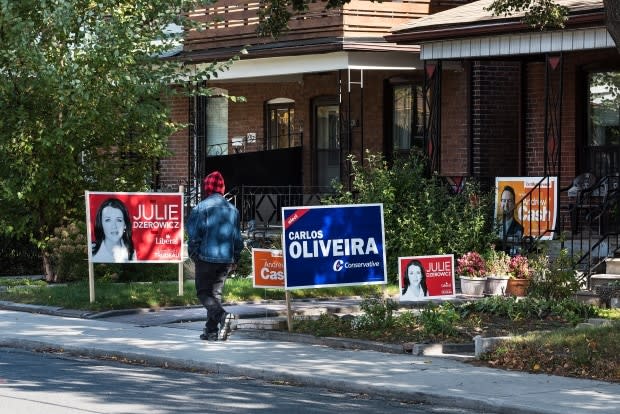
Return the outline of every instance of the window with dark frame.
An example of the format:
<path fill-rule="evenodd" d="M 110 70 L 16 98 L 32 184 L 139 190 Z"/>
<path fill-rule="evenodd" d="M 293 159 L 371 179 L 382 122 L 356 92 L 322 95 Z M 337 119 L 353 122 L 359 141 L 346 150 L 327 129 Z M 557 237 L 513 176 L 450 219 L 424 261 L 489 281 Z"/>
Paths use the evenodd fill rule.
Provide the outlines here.
<path fill-rule="evenodd" d="M 397 152 L 408 152 L 415 147 L 423 148 L 424 144 L 424 112 L 423 89 L 422 85 L 416 84 L 401 84 L 392 86 L 392 136 L 393 150 Z"/>
<path fill-rule="evenodd" d="M 267 120 L 266 125 L 266 146 L 268 150 L 286 148 L 297 146 L 295 136 L 296 131 L 294 127 L 295 123 L 294 114 L 295 108 L 295 104 L 292 100 L 291 102 L 277 102 L 279 103 L 268 102 L 266 109 L 267 113 L 266 116 Z"/>

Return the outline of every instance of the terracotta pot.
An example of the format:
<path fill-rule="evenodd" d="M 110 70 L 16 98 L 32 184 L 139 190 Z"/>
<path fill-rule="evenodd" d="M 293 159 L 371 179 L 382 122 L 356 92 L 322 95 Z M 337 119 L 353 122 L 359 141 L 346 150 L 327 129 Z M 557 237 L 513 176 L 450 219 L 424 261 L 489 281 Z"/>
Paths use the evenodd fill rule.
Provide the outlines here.
<path fill-rule="evenodd" d="M 522 297 L 526 296 L 530 281 L 529 279 L 517 279 L 511 278 L 508 282 L 506 289 L 506 294 L 511 296 Z"/>
<path fill-rule="evenodd" d="M 459 276 L 460 282 L 461 292 L 463 295 L 474 296 L 480 297 L 484 295 L 485 286 L 486 282 L 486 277 L 481 278 L 477 277 Z"/>

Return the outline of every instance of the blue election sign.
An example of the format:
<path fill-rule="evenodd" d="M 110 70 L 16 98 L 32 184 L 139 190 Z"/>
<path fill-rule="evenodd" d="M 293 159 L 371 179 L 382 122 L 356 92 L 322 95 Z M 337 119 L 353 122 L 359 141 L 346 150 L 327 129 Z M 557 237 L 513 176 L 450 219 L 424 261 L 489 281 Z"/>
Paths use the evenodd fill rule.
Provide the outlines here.
<path fill-rule="evenodd" d="M 309 288 L 354 285 L 387 284 L 385 241 L 382 204 L 287 207 L 282 208 L 285 289 Z"/>

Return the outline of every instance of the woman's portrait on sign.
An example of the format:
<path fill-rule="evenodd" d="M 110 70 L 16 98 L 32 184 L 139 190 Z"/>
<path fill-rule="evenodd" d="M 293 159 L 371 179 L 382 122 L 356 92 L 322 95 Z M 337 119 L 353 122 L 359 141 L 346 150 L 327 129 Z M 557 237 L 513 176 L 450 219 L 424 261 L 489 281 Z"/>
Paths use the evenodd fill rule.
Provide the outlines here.
<path fill-rule="evenodd" d="M 132 236 L 132 224 L 130 216 L 125 204 L 116 198 L 108 198 L 99 207 L 96 214 L 94 228 L 94 236 L 95 240 L 92 247 L 92 262 L 105 263 L 120 263 L 134 261 L 137 259 Z"/>

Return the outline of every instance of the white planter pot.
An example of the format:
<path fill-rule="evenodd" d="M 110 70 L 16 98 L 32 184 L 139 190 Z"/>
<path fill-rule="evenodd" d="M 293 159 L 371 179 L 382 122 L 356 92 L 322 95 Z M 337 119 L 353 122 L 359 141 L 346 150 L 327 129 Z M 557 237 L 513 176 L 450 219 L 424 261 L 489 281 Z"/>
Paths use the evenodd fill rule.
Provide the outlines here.
<path fill-rule="evenodd" d="M 484 296 L 484 294 L 486 283 L 486 278 L 462 276 L 459 276 L 461 288 L 461 292 L 463 295 L 480 297 Z"/>
<path fill-rule="evenodd" d="M 487 276 L 486 280 L 486 284 L 485 293 L 489 295 L 496 296 L 501 296 L 505 295 L 508 282 L 510 278 L 509 276 L 496 276 L 490 275 L 492 276 Z"/>

